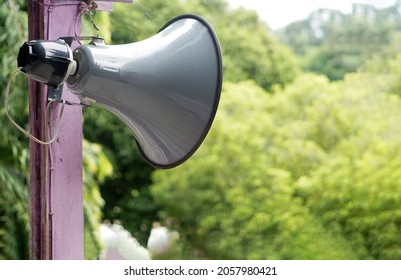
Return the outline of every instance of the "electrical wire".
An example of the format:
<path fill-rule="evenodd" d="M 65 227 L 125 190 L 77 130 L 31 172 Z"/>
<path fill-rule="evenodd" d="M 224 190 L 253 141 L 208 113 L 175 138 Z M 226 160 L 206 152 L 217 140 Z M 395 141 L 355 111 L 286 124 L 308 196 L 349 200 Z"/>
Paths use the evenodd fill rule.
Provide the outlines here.
<path fill-rule="evenodd" d="M 5 112 L 7 116 L 14 126 L 25 135 L 38 144 L 45 145 L 45 213 L 46 218 L 44 222 L 45 233 L 44 240 L 45 244 L 49 244 L 45 248 L 45 259 L 51 259 L 50 243 L 51 236 L 50 238 L 52 224 L 51 195 L 49 166 L 51 157 L 50 152 L 49 145 L 55 141 L 58 137 L 61 125 L 61 122 L 64 110 L 65 104 L 68 104 L 69 101 L 61 100 L 62 104 L 58 119 L 54 136 L 51 140 L 48 140 L 51 136 L 50 124 L 49 121 L 51 118 L 51 108 L 54 102 L 60 102 L 60 100 L 53 100 L 49 101 L 46 107 L 45 118 L 45 140 L 43 141 L 37 138 L 24 129 L 14 121 L 10 115 L 8 110 L 9 104 L 9 99 L 11 83 L 16 74 L 20 72 L 21 67 L 15 70 L 11 75 L 8 81 L 5 93 Z"/>
<path fill-rule="evenodd" d="M 21 69 L 21 67 L 15 70 L 11 75 L 8 81 L 5 93 L 5 112 L 7 116 L 14 126 L 25 135 L 35 142 L 42 145 L 48 145 L 52 143 L 57 139 L 59 131 L 61 126 L 61 122 L 64 110 L 65 105 L 65 101 L 62 101 L 62 106 L 61 110 L 59 114 L 58 123 L 57 123 L 55 132 L 54 137 L 50 140 L 45 139 L 45 141 L 43 141 L 37 138 L 31 134 L 15 122 L 11 116 L 10 116 L 8 108 L 9 98 L 11 83 L 14 77 Z M 55 102 L 59 102 L 56 100 L 51 100 L 47 105 L 45 115 L 45 122 L 46 126 L 48 125 L 48 121 L 50 113 L 50 109 L 52 105 Z"/>
<path fill-rule="evenodd" d="M 98 31 L 100 31 L 98 27 L 96 25 L 93 18 L 93 14 L 92 12 L 96 10 L 98 7 L 97 3 L 94 2 L 94 0 L 88 0 L 84 1 L 81 1 L 81 5 L 80 8 L 81 10 L 79 14 L 77 15 L 74 26 L 74 33 L 76 38 L 81 37 L 77 34 L 80 32 L 77 32 L 78 23 L 79 23 L 82 15 L 85 14 L 89 15 L 90 22 L 91 22 L 93 27 Z M 82 45 L 82 44 L 79 39 L 76 41 L 80 44 L 78 45 Z"/>

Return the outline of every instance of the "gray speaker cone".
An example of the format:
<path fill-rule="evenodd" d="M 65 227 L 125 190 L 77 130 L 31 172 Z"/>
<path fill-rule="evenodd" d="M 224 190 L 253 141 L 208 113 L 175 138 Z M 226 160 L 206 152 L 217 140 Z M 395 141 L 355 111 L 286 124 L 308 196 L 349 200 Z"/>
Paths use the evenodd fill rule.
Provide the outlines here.
<path fill-rule="evenodd" d="M 170 21 L 154 36 L 146 40 L 130 44 L 109 46 L 105 45 L 82 45 L 73 52 L 78 65 L 77 73 L 66 81 L 70 90 L 82 98 L 90 98 L 111 111 L 125 122 L 134 134 L 139 149 L 146 160 L 152 165 L 159 168 L 170 168 L 179 165 L 193 154 L 207 135 L 217 110 L 222 84 L 222 58 L 219 44 L 216 34 L 206 20 L 196 15 L 182 15 Z"/>

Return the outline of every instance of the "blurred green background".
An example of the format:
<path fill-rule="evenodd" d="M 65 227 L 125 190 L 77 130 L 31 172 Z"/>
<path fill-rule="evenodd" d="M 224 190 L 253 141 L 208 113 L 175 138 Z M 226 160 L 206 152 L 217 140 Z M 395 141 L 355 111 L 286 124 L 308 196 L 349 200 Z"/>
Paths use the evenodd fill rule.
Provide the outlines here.
<path fill-rule="evenodd" d="M 189 259 L 401 259 L 401 3 L 380 10 L 368 5 L 354 5 L 351 15 L 332 10 L 317 10 L 304 20 L 295 22 L 274 32 L 252 11 L 231 8 L 225 0 L 147 1 L 134 0 L 133 4 L 115 4 L 113 13 L 96 12 L 95 21 L 109 45 L 135 42 L 154 35 L 168 20 L 182 13 L 197 13 L 206 18 L 215 28 L 222 47 L 224 66 L 224 84 L 217 116 L 210 132 L 200 149 L 184 164 L 172 170 L 155 170 L 142 160 L 127 127 L 109 112 L 95 106 L 84 111 L 84 171 L 85 253 L 87 259 L 98 259 L 103 247 L 97 233 L 103 220 L 120 224 L 145 247 L 154 222 L 180 233 L 167 252 L 154 258 Z M 19 47 L 27 38 L 27 5 L 25 0 L 7 0 L 0 4 L 0 51 L 1 57 L 0 96 L 0 259 L 27 259 L 29 250 L 29 160 L 28 139 L 12 127 L 6 119 L 4 108 L 4 92 L 7 79 L 15 68 Z M 13 83 L 10 111 L 19 123 L 28 124 L 27 79 L 21 75 Z M 90 23 L 85 21 L 84 33 L 93 34 Z"/>

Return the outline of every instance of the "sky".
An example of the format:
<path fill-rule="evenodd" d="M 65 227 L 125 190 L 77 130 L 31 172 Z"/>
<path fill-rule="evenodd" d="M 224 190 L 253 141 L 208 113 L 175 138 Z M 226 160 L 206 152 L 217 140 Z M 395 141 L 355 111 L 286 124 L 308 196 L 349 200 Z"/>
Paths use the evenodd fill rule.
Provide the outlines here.
<path fill-rule="evenodd" d="M 305 18 L 313 11 L 320 8 L 326 8 L 337 9 L 350 14 L 352 7 L 352 3 L 355 2 L 373 5 L 378 8 L 388 7 L 396 2 L 396 0 L 317 0 L 307 0 L 303 1 L 297 0 L 228 0 L 231 6 L 235 8 L 240 6 L 257 11 L 262 19 L 267 22 L 272 29 L 277 29 L 286 25 L 294 21 L 300 20 Z"/>

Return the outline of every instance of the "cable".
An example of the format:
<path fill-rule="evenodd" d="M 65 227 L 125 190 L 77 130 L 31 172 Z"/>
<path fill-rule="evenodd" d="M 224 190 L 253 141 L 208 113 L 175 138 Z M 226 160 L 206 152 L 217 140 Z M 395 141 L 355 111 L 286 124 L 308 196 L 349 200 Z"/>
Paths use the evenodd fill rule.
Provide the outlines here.
<path fill-rule="evenodd" d="M 81 5 L 80 8 L 81 10 L 77 17 L 75 21 L 74 28 L 75 37 L 80 37 L 78 34 L 77 29 L 79 21 L 80 20 L 82 15 L 85 14 L 89 15 L 90 21 L 91 22 L 93 27 L 98 31 L 100 31 L 100 30 L 96 25 L 93 18 L 93 14 L 92 11 L 95 11 L 98 7 L 97 3 L 94 2 L 94 0 L 84 0 L 86 1 L 81 1 Z M 82 44 L 78 38 L 77 42 L 81 45 L 83 45 Z"/>
<path fill-rule="evenodd" d="M 50 126 L 49 121 L 51 112 L 50 110 L 54 102 L 61 102 L 58 100 L 53 100 L 49 101 L 46 107 L 45 118 L 45 141 L 40 140 L 25 130 L 13 120 L 9 113 L 8 108 L 9 96 L 10 92 L 10 88 L 12 80 L 17 73 L 22 69 L 18 67 L 11 75 L 8 81 L 5 94 L 5 111 L 7 116 L 17 129 L 21 131 L 25 135 L 38 144 L 45 145 L 45 194 L 46 198 L 45 209 L 46 217 L 44 226 L 45 228 L 45 242 L 47 245 L 50 241 L 50 230 L 52 222 L 51 209 L 51 202 L 50 177 L 49 165 L 51 160 L 49 145 L 55 141 L 58 137 L 65 105 L 69 101 L 62 100 L 62 107 L 58 119 L 54 136 L 51 140 L 48 140 L 51 135 Z M 46 254 L 46 259 L 50 259 L 51 253 L 48 247 L 46 247 L 45 256 Z"/>
<path fill-rule="evenodd" d="M 51 158 L 49 146 L 52 143 L 57 139 L 60 130 L 62 117 L 63 115 L 65 104 L 70 103 L 67 101 L 61 99 L 62 107 L 59 114 L 58 121 L 55 132 L 54 137 L 50 140 L 48 140 L 51 136 L 50 124 L 49 121 L 51 117 L 51 108 L 54 102 L 60 102 L 60 100 L 53 100 L 49 101 L 46 107 L 45 118 L 45 142 L 37 138 L 24 129 L 13 120 L 9 113 L 8 108 L 9 98 L 11 83 L 16 74 L 21 71 L 21 67 L 15 70 L 11 75 L 8 81 L 5 93 L 5 112 L 7 116 L 15 127 L 19 130 L 25 135 L 38 144 L 45 145 L 45 194 L 46 198 L 45 207 L 45 216 L 47 217 L 44 224 L 45 232 L 45 243 L 50 245 L 50 231 L 52 224 L 51 205 L 51 201 L 50 170 L 50 162 Z M 46 246 L 45 255 L 45 259 L 51 259 L 51 253 L 48 246 Z M 76 105 L 75 103 L 71 103 L 71 105 Z"/>
<path fill-rule="evenodd" d="M 24 129 L 13 120 L 9 113 L 8 108 L 9 97 L 11 82 L 14 77 L 21 69 L 21 67 L 15 70 L 11 75 L 8 81 L 5 93 L 5 112 L 7 116 L 14 126 L 19 130 L 25 135 L 35 142 L 42 145 L 48 145 L 52 143 L 56 140 L 61 126 L 61 122 L 64 110 L 65 105 L 65 101 L 62 102 L 62 107 L 59 116 L 54 137 L 50 140 L 48 141 L 46 136 L 45 142 L 37 138 Z M 57 100 L 51 100 L 47 105 L 46 109 L 45 118 L 45 122 L 46 126 L 48 125 L 48 121 L 51 105 Z M 47 132 L 46 135 L 47 137 Z"/>

